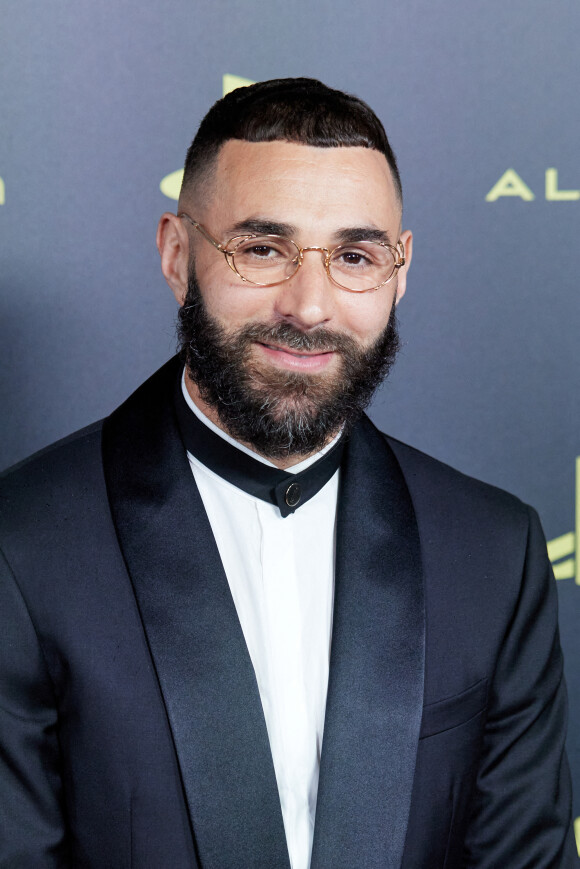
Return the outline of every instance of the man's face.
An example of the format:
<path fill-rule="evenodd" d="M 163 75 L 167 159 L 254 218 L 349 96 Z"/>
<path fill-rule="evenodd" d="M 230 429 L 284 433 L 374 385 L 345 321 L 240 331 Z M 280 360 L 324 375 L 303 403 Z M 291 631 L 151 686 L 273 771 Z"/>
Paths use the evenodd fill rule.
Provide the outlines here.
<path fill-rule="evenodd" d="M 356 293 L 341 290 L 328 279 L 320 251 L 306 252 L 299 272 L 282 285 L 265 288 L 244 283 L 227 265 L 224 256 L 190 227 L 190 270 L 189 291 L 182 317 L 182 339 L 198 344 L 189 368 L 198 386 L 193 386 L 194 399 L 235 436 L 267 455 L 307 454 L 321 447 L 345 420 L 358 415 L 395 355 L 396 336 L 391 311 L 405 289 L 405 268 L 377 291 Z M 181 201 L 179 205 L 224 244 L 233 236 L 257 230 L 287 235 L 303 247 L 318 246 L 330 249 L 352 237 L 361 238 L 361 230 L 382 231 L 393 246 L 401 237 L 410 256 L 410 233 L 400 234 L 400 207 L 388 165 L 382 153 L 362 148 L 318 148 L 286 142 L 256 143 L 229 141 L 221 149 L 208 197 L 201 203 Z M 235 426 L 241 415 L 240 407 L 229 414 L 226 409 L 235 399 L 232 393 L 220 408 L 219 396 L 224 394 L 223 369 L 234 370 L 236 381 L 253 400 L 253 415 L 270 414 L 270 425 L 258 436 L 255 426 Z M 209 366 L 221 381 L 213 387 L 204 380 Z M 300 440 L 299 431 L 311 432 Z M 211 361 L 219 362 L 217 372 Z M 281 422 L 283 431 L 274 431 Z"/>

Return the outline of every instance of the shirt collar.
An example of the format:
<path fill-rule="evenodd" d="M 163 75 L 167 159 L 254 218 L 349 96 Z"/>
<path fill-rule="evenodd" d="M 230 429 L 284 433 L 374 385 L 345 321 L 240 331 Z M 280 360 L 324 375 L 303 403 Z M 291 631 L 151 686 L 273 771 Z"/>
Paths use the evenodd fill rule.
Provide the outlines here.
<path fill-rule="evenodd" d="M 183 371 L 175 396 L 175 404 L 180 431 L 186 450 L 212 471 L 247 492 L 279 507 L 282 517 L 289 515 L 316 494 L 334 474 L 340 465 L 345 440 L 340 433 L 320 451 L 288 469 L 280 470 L 271 462 L 237 441 L 219 428 L 196 406 L 188 392 Z"/>

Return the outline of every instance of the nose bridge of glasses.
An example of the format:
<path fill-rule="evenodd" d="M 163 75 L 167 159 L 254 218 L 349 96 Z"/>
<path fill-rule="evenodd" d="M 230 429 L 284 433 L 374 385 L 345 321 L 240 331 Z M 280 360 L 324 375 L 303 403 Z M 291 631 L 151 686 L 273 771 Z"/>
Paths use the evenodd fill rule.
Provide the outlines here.
<path fill-rule="evenodd" d="M 307 247 L 300 248 L 299 261 L 299 265 L 302 265 L 303 261 L 303 254 L 306 252 L 320 252 L 323 256 L 325 270 L 328 271 L 330 260 L 331 251 L 325 247 L 317 246 L 309 246 Z"/>

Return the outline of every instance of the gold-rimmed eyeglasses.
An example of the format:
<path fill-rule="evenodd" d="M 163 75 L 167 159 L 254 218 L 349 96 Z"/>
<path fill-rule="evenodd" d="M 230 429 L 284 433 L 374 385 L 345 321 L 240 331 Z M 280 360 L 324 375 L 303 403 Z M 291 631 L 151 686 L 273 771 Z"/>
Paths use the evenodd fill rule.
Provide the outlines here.
<path fill-rule="evenodd" d="M 376 290 L 390 281 L 405 263 L 404 247 L 400 239 L 395 247 L 384 242 L 362 240 L 342 244 L 330 250 L 322 247 L 301 247 L 291 239 L 279 235 L 250 233 L 233 237 L 224 245 L 217 240 L 200 224 L 183 211 L 176 216 L 185 219 L 209 242 L 224 255 L 229 266 L 244 282 L 261 287 L 275 286 L 291 279 L 302 265 L 304 252 L 317 251 L 323 254 L 325 269 L 330 280 L 340 289 L 352 292 L 368 292 Z"/>

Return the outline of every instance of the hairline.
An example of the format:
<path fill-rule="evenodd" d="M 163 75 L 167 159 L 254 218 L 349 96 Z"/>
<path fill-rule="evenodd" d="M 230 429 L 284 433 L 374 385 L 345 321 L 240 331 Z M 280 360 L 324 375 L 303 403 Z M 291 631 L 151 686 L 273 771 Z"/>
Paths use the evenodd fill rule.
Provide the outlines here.
<path fill-rule="evenodd" d="M 178 208 L 181 209 L 186 200 L 196 199 L 196 189 L 207 187 L 216 176 L 219 157 L 224 147 L 228 142 L 237 141 L 252 144 L 264 144 L 270 142 L 285 142 L 323 150 L 334 148 L 338 149 L 359 148 L 375 152 L 382 155 L 388 167 L 399 208 L 402 215 L 403 203 L 402 190 L 391 165 L 386 155 L 381 149 L 370 146 L 341 144 L 331 145 L 312 145 L 307 142 L 296 139 L 290 139 L 283 137 L 257 142 L 249 139 L 236 137 L 229 137 L 220 143 L 213 153 L 205 158 L 202 165 L 190 171 L 188 179 L 184 177 L 179 196 Z"/>

